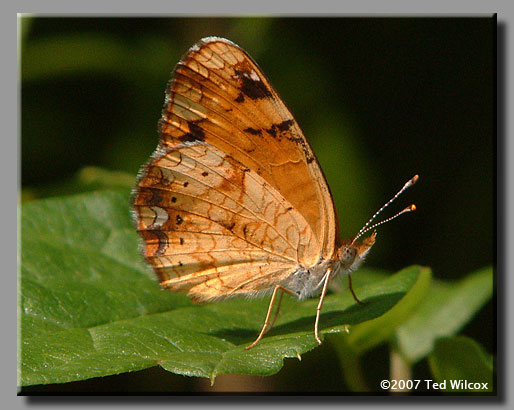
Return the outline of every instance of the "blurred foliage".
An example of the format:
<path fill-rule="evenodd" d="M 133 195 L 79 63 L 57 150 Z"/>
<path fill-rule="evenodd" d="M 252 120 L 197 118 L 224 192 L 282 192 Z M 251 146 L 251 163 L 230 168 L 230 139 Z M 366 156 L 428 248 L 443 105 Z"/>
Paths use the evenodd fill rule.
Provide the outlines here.
<path fill-rule="evenodd" d="M 469 272 L 494 264 L 494 148 L 495 144 L 494 79 L 494 20 L 483 18 L 464 19 L 320 18 L 51 18 L 19 17 L 21 116 L 21 202 L 112 187 L 128 193 L 138 170 L 157 145 L 157 124 L 164 97 L 164 89 L 174 65 L 193 43 L 205 36 L 216 35 L 231 39 L 247 50 L 261 67 L 291 109 L 309 139 L 327 177 L 338 208 L 343 236 L 352 237 L 375 210 L 417 172 L 422 178 L 397 208 L 411 201 L 418 205 L 418 212 L 382 228 L 366 264 L 394 271 L 412 264 L 431 266 L 438 281 L 432 280 L 418 308 L 428 316 L 401 316 L 402 324 L 387 333 L 390 343 L 410 360 L 419 377 L 428 377 L 427 369 L 415 364 L 429 353 L 438 337 L 460 332 L 478 341 L 488 352 L 495 352 L 494 310 L 489 285 L 467 300 L 465 286 L 475 286 Z M 329 360 L 338 350 L 327 343 L 304 357 L 300 367 L 286 360 L 285 370 L 269 379 L 268 389 L 302 388 L 301 375 Z M 369 356 L 377 366 L 364 365 L 362 379 L 378 380 L 387 376 L 388 351 L 364 338 L 373 348 L 357 356 L 357 364 Z M 333 379 L 343 378 L 343 370 L 332 361 L 325 365 L 327 378 L 319 377 L 319 388 L 340 389 Z M 443 310 L 431 310 L 432 300 L 448 300 L 455 308 L 464 307 L 458 320 L 440 323 L 447 316 Z M 190 382 L 175 378 L 174 385 L 195 388 Z M 416 345 L 416 335 L 429 333 L 429 337 Z M 358 285 L 359 275 L 366 280 L 366 273 L 359 271 L 353 278 Z M 153 377 L 168 380 L 162 373 L 152 373 Z M 430 323 L 430 331 L 423 327 L 425 319 Z M 383 277 L 369 273 L 378 281 Z"/>
<path fill-rule="evenodd" d="M 493 358 L 485 352 L 481 346 L 471 339 L 462 336 L 460 337 L 442 338 L 436 342 L 435 348 L 429 358 L 429 363 L 436 380 L 444 385 L 444 390 L 452 392 L 462 392 L 478 394 L 482 392 L 493 392 L 494 388 L 493 379 Z"/>
<path fill-rule="evenodd" d="M 31 188 L 27 188 L 22 191 L 22 202 L 24 202 L 38 198 L 68 195 L 85 192 L 100 190 L 108 188 L 128 192 L 134 187 L 136 180 L 135 175 L 120 171 L 112 171 L 106 170 L 96 167 L 85 167 L 74 175 L 57 182 L 45 184 Z"/>
<path fill-rule="evenodd" d="M 485 303 L 491 299 L 494 286 L 492 268 L 489 267 L 470 274 L 459 281 L 448 283 L 437 281 L 433 281 L 428 293 L 421 304 L 417 308 L 416 313 L 405 322 L 396 328 L 396 340 L 400 351 L 408 361 L 415 362 L 426 356 L 433 348 L 434 341 L 439 338 L 455 334 L 462 329 L 465 325 Z"/>

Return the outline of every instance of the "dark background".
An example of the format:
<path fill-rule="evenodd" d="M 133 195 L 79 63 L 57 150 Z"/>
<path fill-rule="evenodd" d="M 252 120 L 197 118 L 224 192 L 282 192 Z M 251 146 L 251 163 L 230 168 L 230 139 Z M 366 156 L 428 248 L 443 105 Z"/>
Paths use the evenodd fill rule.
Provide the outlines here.
<path fill-rule="evenodd" d="M 229 38 L 253 56 L 292 111 L 314 149 L 329 181 L 339 212 L 343 236 L 352 237 L 372 214 L 417 172 L 421 180 L 383 214 L 384 218 L 414 202 L 419 210 L 381 228 L 367 265 L 392 271 L 415 263 L 432 267 L 435 278 L 456 281 L 472 271 L 495 262 L 495 128 L 496 20 L 489 18 L 24 18 L 22 22 L 21 65 L 21 167 L 22 197 L 25 201 L 44 196 L 70 193 L 69 182 L 82 167 L 93 165 L 134 175 L 155 148 L 157 141 L 157 123 L 163 103 L 165 87 L 175 63 L 201 37 L 213 35 Z M 250 386 L 296 391 L 341 389 L 339 371 L 330 361 L 330 347 L 325 345 L 306 355 L 300 364 L 287 360 L 284 371 L 271 378 L 248 378 Z M 154 369 L 143 372 L 69 384 L 58 389 L 137 391 L 207 389 L 208 384 Z M 490 353 L 495 353 L 495 310 L 490 302 L 462 332 L 476 339 Z M 379 347 L 366 355 L 372 370 L 382 361 L 387 375 L 387 350 Z M 425 363 L 414 368 L 419 376 L 428 375 Z M 316 372 L 316 381 L 305 376 Z M 371 380 L 383 376 L 370 373 Z M 237 375 L 239 382 L 247 379 Z"/>

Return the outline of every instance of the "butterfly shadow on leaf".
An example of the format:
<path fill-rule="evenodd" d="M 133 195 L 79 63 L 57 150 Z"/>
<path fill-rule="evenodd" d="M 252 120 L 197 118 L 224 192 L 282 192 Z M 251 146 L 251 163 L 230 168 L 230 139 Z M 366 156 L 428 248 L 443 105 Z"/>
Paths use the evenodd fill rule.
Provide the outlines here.
<path fill-rule="evenodd" d="M 369 297 L 364 300 L 365 304 L 361 305 L 355 303 L 342 310 L 338 309 L 331 309 L 327 306 L 328 311 L 320 314 L 320 332 L 336 326 L 353 325 L 369 320 L 373 319 L 385 313 L 393 307 L 406 294 L 402 292 L 389 293 L 391 294 L 373 296 Z M 291 305 L 284 307 L 284 311 L 280 313 L 277 322 L 269 332 L 264 336 L 263 341 L 267 338 L 278 336 L 282 337 L 293 333 L 312 332 L 314 341 L 314 328 L 316 305 L 313 301 L 306 302 L 313 315 L 303 315 L 307 307 L 303 305 L 301 309 L 296 309 Z M 226 340 L 237 345 L 242 345 L 251 343 L 258 334 L 258 330 L 245 328 L 231 328 L 229 329 L 222 329 L 211 334 L 212 335 Z M 338 297 L 337 295 L 331 295 L 332 300 Z M 284 315 L 281 321 L 280 315 Z M 300 313 L 301 317 L 297 317 Z M 287 317 L 291 317 L 290 321 Z"/>

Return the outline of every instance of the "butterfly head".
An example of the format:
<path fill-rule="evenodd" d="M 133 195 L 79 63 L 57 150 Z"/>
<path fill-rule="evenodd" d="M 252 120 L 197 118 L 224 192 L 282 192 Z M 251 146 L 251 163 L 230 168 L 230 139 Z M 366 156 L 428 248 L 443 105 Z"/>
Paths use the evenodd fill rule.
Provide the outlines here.
<path fill-rule="evenodd" d="M 338 251 L 337 255 L 340 265 L 341 269 L 345 271 L 354 271 L 363 261 L 365 257 L 375 242 L 376 234 L 376 230 L 371 236 L 361 241 L 345 241 L 341 246 Z"/>
<path fill-rule="evenodd" d="M 343 242 L 341 246 L 338 250 L 337 256 L 341 269 L 349 272 L 355 270 L 364 259 L 372 246 L 375 242 L 376 234 L 376 229 L 371 236 L 361 241 L 357 240 L 365 233 L 379 226 L 395 219 L 399 216 L 407 212 L 412 212 L 416 210 L 416 206 L 413 204 L 405 208 L 393 216 L 386 219 L 380 222 L 370 225 L 376 217 L 407 189 L 416 183 L 420 176 L 416 175 L 408 181 L 407 181 L 397 194 L 381 207 L 368 221 L 361 229 L 352 241 Z"/>

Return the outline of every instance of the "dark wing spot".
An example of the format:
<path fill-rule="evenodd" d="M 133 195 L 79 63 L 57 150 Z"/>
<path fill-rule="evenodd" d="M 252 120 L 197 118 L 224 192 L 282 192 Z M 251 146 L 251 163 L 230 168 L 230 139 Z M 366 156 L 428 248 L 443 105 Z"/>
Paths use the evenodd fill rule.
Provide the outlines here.
<path fill-rule="evenodd" d="M 242 81 L 241 90 L 243 94 L 254 100 L 258 99 L 271 98 L 272 94 L 262 81 L 258 80 L 253 80 L 247 72 L 236 71 L 236 74 L 240 77 Z"/>
<path fill-rule="evenodd" d="M 189 184 L 188 180 L 187 182 L 186 180 L 183 184 L 184 187 L 187 187 Z"/>
<path fill-rule="evenodd" d="M 183 245 L 184 243 L 184 239 L 182 238 L 180 238 L 180 245 Z"/>
<path fill-rule="evenodd" d="M 149 188 L 144 188 L 147 190 L 151 192 L 152 193 L 152 197 L 148 200 L 148 204 L 152 206 L 155 206 L 160 205 L 164 198 L 162 197 L 161 192 L 160 190 L 151 188 L 147 187 Z"/>
<path fill-rule="evenodd" d="M 288 136 L 287 138 L 291 141 L 301 146 L 308 164 L 312 163 L 314 161 L 314 157 L 310 151 L 310 150 L 306 142 L 303 138 L 294 136 Z"/>
<path fill-rule="evenodd" d="M 280 123 L 271 125 L 271 128 L 266 130 L 273 138 L 276 138 L 278 133 L 279 134 L 290 130 L 290 127 L 294 124 L 294 120 L 287 120 Z M 299 142 L 295 140 L 297 139 L 301 140 L 301 138 L 291 137 L 287 137 L 291 140 L 297 142 Z"/>
<path fill-rule="evenodd" d="M 287 120 L 277 124 L 273 124 L 270 129 L 265 130 L 274 138 L 276 138 L 278 133 L 280 140 L 280 133 L 284 132 L 289 131 L 294 122 L 293 120 Z M 301 138 L 293 137 L 289 137 L 287 138 L 291 140 L 297 142 L 299 142 L 295 140 L 301 140 Z"/>
<path fill-rule="evenodd" d="M 244 130 L 244 132 L 247 132 L 253 135 L 261 135 L 261 130 L 257 129 L 256 129 L 249 127 Z"/>
<path fill-rule="evenodd" d="M 177 198 L 176 197 L 172 197 L 171 200 L 174 204 L 177 200 Z"/>
<path fill-rule="evenodd" d="M 230 224 L 225 222 L 221 222 L 222 227 L 223 226 L 228 230 L 232 232 L 233 229 L 235 225 L 235 222 L 230 223 Z"/>
<path fill-rule="evenodd" d="M 155 251 L 154 256 L 162 256 L 165 252 L 168 245 L 168 236 L 163 231 L 159 230 L 148 230 L 148 232 L 149 232 L 157 237 L 158 241 L 158 249 Z"/>
<path fill-rule="evenodd" d="M 176 224 L 179 225 L 183 222 L 183 218 L 178 214 L 176 216 Z"/>
<path fill-rule="evenodd" d="M 180 141 L 185 142 L 192 142 L 197 141 L 191 133 L 187 133 L 180 137 L 179 136 Z"/>
<path fill-rule="evenodd" d="M 304 141 L 301 137 L 289 136 L 288 139 L 293 142 L 300 145 L 305 146 L 305 142 Z"/>
<path fill-rule="evenodd" d="M 235 100 L 235 102 L 241 103 L 244 102 L 244 97 L 242 93 L 240 92 L 238 96 Z"/>
<path fill-rule="evenodd" d="M 273 138 L 276 138 L 277 132 L 274 124 L 271 128 L 266 130 Z"/>
<path fill-rule="evenodd" d="M 185 134 L 179 138 L 182 142 L 186 142 L 205 141 L 205 135 L 202 129 L 197 123 L 193 122 L 188 122 L 188 124 L 189 132 Z"/>
<path fill-rule="evenodd" d="M 208 172 L 204 171 L 204 173 L 203 171 L 201 175 L 205 177 L 208 176 Z"/>
<path fill-rule="evenodd" d="M 291 125 L 293 125 L 293 120 L 288 120 L 281 122 L 282 123 L 276 125 L 277 129 L 283 132 L 284 131 L 286 131 L 290 129 Z"/>

